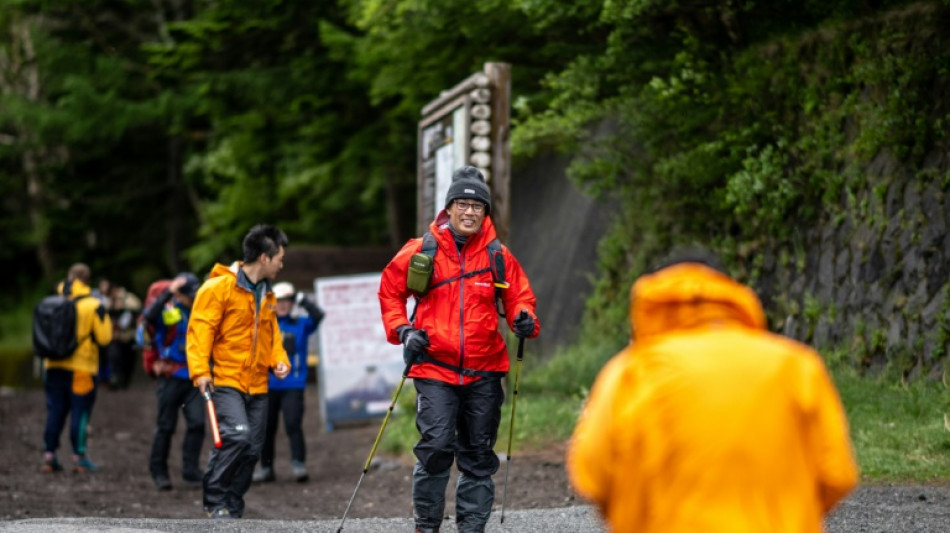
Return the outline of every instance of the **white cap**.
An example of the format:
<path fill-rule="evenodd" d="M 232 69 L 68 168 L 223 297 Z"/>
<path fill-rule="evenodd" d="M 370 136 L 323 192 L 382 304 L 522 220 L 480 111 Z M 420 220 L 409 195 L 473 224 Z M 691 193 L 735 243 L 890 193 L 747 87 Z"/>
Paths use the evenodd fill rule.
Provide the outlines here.
<path fill-rule="evenodd" d="M 296 292 L 293 285 L 288 282 L 279 282 L 274 285 L 273 290 L 274 294 L 277 299 L 292 298 Z"/>

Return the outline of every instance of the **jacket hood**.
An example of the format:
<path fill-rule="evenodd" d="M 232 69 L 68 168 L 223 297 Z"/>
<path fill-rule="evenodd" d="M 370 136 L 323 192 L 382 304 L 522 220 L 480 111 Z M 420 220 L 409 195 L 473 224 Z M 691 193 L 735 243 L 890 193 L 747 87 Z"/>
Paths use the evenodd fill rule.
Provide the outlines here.
<path fill-rule="evenodd" d="M 455 257 L 455 243 L 454 238 L 449 227 L 449 216 L 444 208 L 435 219 L 430 223 L 429 230 L 436 239 L 440 247 L 446 248 L 450 253 L 450 257 Z M 470 236 L 466 246 L 466 250 L 473 250 L 486 247 L 492 241 L 497 237 L 496 231 L 490 216 L 486 214 L 483 220 L 481 227 L 478 232 Z"/>
<path fill-rule="evenodd" d="M 708 326 L 731 324 L 758 329 L 766 329 L 766 318 L 760 301 L 752 290 L 727 276 L 701 264 L 695 263 L 680 263 L 639 278 L 630 291 L 631 325 L 634 338 L 641 340 L 652 336 L 665 334 L 673 331 Z"/>

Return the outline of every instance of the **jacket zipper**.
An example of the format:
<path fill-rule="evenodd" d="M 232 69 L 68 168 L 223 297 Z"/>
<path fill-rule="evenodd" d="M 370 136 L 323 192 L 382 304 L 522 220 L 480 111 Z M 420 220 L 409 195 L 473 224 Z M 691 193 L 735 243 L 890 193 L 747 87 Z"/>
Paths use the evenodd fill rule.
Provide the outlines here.
<path fill-rule="evenodd" d="M 257 294 L 252 294 L 254 305 L 254 326 L 252 338 L 251 357 L 251 362 L 252 366 L 255 366 L 257 362 L 257 344 L 259 327 L 260 313 L 260 308 L 263 304 L 264 295 L 262 293 L 261 297 L 260 306 L 257 302 Z"/>
<path fill-rule="evenodd" d="M 462 276 L 465 271 L 465 264 L 463 251 L 467 242 L 462 246 L 463 250 L 458 250 L 458 254 L 460 267 L 459 292 L 460 343 L 459 360 L 459 369 L 464 369 L 464 283 L 464 279 Z M 459 385 L 464 385 L 464 378 L 463 374 L 459 373 Z"/>

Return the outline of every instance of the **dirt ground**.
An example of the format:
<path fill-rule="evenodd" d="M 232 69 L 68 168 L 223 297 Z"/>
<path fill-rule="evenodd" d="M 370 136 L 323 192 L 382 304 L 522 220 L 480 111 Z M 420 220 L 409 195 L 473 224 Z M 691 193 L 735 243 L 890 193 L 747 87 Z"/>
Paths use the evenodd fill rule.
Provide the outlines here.
<path fill-rule="evenodd" d="M 156 411 L 153 383 L 140 375 L 129 390 L 114 391 L 101 389 L 92 415 L 88 449 L 90 457 L 101 469 L 91 474 L 72 474 L 68 427 L 63 432 L 59 457 L 66 471 L 52 474 L 41 472 L 45 402 L 42 390 L 4 390 L 0 396 L 0 519 L 60 517 L 203 518 L 200 489 L 185 489 L 177 482 L 172 491 L 160 492 L 153 487 L 147 464 Z M 310 482 L 296 484 L 290 476 L 289 447 L 281 424 L 276 444 L 276 482 L 252 486 L 246 497 L 246 518 L 295 520 L 341 517 L 360 476 L 365 461 L 379 429 L 379 423 L 325 432 L 319 419 L 318 394 L 314 385 L 308 386 L 304 428 L 307 439 Z M 555 446 L 544 450 L 516 452 L 511 463 L 506 509 L 549 508 L 578 504 L 566 482 L 563 460 L 563 447 Z M 393 457 L 377 452 L 373 468 L 367 473 L 348 517 L 411 517 L 411 457 Z M 169 462 L 173 483 L 180 479 L 180 451 L 183 422 L 180 418 Z M 496 511 L 503 497 L 505 464 L 496 475 Z M 447 496 L 446 515 L 454 515 L 454 474 Z M 202 466 L 206 463 L 210 436 L 203 451 Z"/>

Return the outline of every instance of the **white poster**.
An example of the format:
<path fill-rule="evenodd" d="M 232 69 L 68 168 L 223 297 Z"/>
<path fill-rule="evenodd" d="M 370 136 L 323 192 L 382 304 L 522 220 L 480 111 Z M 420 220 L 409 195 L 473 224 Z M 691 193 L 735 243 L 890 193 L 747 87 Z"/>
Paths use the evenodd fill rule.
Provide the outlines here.
<path fill-rule="evenodd" d="M 451 183 L 451 176 L 456 169 L 466 165 L 465 156 L 466 158 L 467 126 L 465 107 L 460 106 L 453 111 L 451 118 L 451 127 L 444 124 L 445 144 L 439 147 L 435 152 L 436 162 L 434 208 L 433 219 L 444 207 L 445 196 Z M 430 147 L 424 136 L 424 155 Z"/>
<path fill-rule="evenodd" d="M 453 144 L 445 144 L 436 151 L 436 180 L 434 209 L 433 218 L 437 217 L 439 212 L 444 208 L 444 200 L 451 182 L 451 176 L 454 171 L 455 151 Z"/>
<path fill-rule="evenodd" d="M 384 416 L 392 400 L 392 396 L 405 368 L 401 345 L 392 345 L 386 340 L 377 293 L 381 277 L 379 273 L 317 278 L 314 284 L 317 305 L 325 311 L 325 317 L 318 330 L 320 359 L 318 373 L 322 415 L 328 431 L 341 422 L 378 418 Z"/>

